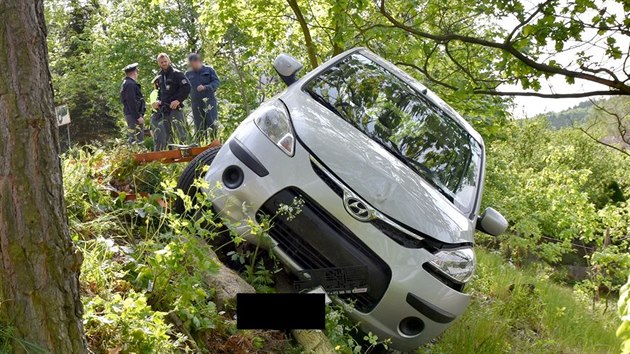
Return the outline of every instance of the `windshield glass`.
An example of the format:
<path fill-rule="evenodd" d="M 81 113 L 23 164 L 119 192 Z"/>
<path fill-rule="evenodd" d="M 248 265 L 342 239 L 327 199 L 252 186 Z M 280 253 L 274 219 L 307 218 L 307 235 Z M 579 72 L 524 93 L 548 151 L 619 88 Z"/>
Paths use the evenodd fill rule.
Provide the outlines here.
<path fill-rule="evenodd" d="M 360 130 L 397 157 L 443 194 L 465 214 L 471 214 L 475 202 L 481 162 L 481 146 L 470 134 L 445 112 L 395 75 L 363 55 L 352 54 L 313 79 L 303 89 L 323 105 Z"/>

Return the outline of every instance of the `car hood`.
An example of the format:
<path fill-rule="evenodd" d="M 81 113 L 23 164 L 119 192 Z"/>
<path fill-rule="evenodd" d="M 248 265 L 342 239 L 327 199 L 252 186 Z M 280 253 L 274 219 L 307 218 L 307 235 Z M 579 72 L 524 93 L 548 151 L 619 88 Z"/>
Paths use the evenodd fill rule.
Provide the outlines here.
<path fill-rule="evenodd" d="M 292 92 L 286 92 L 282 99 L 289 111 L 297 137 L 315 157 L 360 197 L 382 213 L 402 224 L 444 243 L 472 243 L 474 229 L 471 221 L 465 216 L 446 198 L 412 170 L 377 143 L 371 140 L 363 133 L 318 103 L 302 91 L 297 90 Z"/>

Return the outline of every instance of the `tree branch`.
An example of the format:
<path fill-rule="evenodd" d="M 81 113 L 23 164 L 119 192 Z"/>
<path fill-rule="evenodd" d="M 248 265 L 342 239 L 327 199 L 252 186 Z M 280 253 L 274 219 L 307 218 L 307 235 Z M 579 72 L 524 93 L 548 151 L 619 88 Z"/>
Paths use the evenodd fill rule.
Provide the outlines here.
<path fill-rule="evenodd" d="M 604 142 L 598 139 L 588 132 L 586 129 L 582 128 L 577 128 L 581 131 L 591 139 L 596 142 L 607 147 L 615 150 L 629 157 L 630 157 L 630 152 L 624 149 L 622 149 L 618 147 Z"/>
<path fill-rule="evenodd" d="M 536 10 L 531 13 L 525 20 L 521 22 L 516 26 L 514 28 L 506 38 L 506 42 L 512 42 L 513 37 L 522 27 L 526 25 L 534 19 L 543 9 L 551 0 L 548 0 L 544 2 L 539 4 L 538 3 Z"/>
<path fill-rule="evenodd" d="M 308 24 L 302 13 L 297 0 L 286 0 L 289 5 L 297 18 L 298 21 L 303 32 L 304 37 L 311 68 L 314 69 L 318 66 L 318 62 L 315 44 L 312 39 L 312 38 Z"/>
<path fill-rule="evenodd" d="M 620 81 L 619 80 L 615 73 L 612 71 L 606 68 L 599 68 L 593 69 L 583 65 L 579 67 L 581 70 L 590 72 L 595 74 L 603 72 L 611 76 L 612 79 L 616 81 Z"/>
<path fill-rule="evenodd" d="M 545 98 L 581 98 L 597 96 L 610 95 L 625 95 L 625 93 L 618 91 L 605 91 L 607 90 L 575 93 L 557 94 L 550 94 L 535 92 L 526 92 L 520 91 L 511 92 L 491 90 L 480 90 L 473 90 L 473 93 L 478 94 L 490 95 L 499 96 L 529 96 Z"/>
<path fill-rule="evenodd" d="M 449 49 L 449 46 L 447 41 L 444 46 L 445 51 L 450 60 L 462 71 L 474 82 L 475 82 L 479 81 L 474 77 L 470 71 L 457 61 L 451 53 Z"/>
<path fill-rule="evenodd" d="M 589 73 L 576 71 L 539 62 L 529 57 L 514 47 L 510 41 L 496 42 L 491 40 L 452 33 L 440 34 L 429 33 L 407 25 L 399 21 L 390 14 L 386 8 L 386 0 L 380 0 L 379 11 L 392 25 L 402 30 L 417 36 L 435 41 L 438 43 L 447 43 L 452 41 L 456 41 L 478 45 L 485 47 L 497 49 L 507 53 L 521 62 L 535 70 L 552 75 L 557 74 L 567 77 L 586 80 L 607 86 L 614 90 L 608 91 L 600 91 L 607 95 L 616 94 L 630 95 L 630 87 L 619 80 L 611 80 Z M 587 97 L 585 96 L 576 96 L 579 97 Z"/>
<path fill-rule="evenodd" d="M 423 68 L 411 63 L 401 62 L 396 62 L 395 65 L 404 66 L 412 68 L 418 71 L 427 77 L 428 80 L 434 83 L 454 91 L 458 90 L 457 89 L 456 87 L 439 80 L 435 78 L 430 74 L 426 68 L 427 67 Z"/>
<path fill-rule="evenodd" d="M 594 101 L 590 100 L 591 104 L 598 110 L 603 112 L 610 116 L 614 117 L 616 122 L 616 128 L 618 132 L 623 143 L 630 145 L 630 137 L 627 136 L 627 129 L 624 123 L 624 119 L 626 119 L 628 115 L 622 116 L 615 112 L 611 111 L 607 109 L 603 106 L 599 105 Z"/>

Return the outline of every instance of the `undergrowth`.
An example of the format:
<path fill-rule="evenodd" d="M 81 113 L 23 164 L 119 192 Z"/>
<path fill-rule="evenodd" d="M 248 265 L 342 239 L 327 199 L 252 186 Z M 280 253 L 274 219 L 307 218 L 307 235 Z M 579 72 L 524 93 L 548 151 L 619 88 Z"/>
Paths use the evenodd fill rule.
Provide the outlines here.
<path fill-rule="evenodd" d="M 227 242 L 244 261 L 243 277 L 257 283 L 259 290 L 272 287 L 272 279 L 257 249 L 244 246 L 244 237 L 215 219 L 208 199 L 201 192 L 194 203 L 180 190 L 175 190 L 175 180 L 182 166 L 157 164 L 137 165 L 131 158 L 133 152 L 121 147 L 109 152 L 96 147 L 70 151 L 64 159 L 64 179 L 70 226 L 73 238 L 84 255 L 81 277 L 82 299 L 85 307 L 84 322 L 89 348 L 96 353 L 129 353 L 236 352 L 261 350 L 282 351 L 290 350 L 293 345 L 282 332 L 237 331 L 232 312 L 217 309 L 214 290 L 206 279 L 216 273 L 218 267 L 211 244 L 221 248 L 226 246 L 215 241 Z M 181 215 L 169 210 L 175 198 L 183 198 L 187 211 Z M 213 190 L 202 181 L 198 181 L 198 187 Z M 251 231 L 260 235 L 265 233 L 264 227 Z M 218 234 L 228 234 L 227 239 Z"/>
<path fill-rule="evenodd" d="M 195 203 L 181 191 L 175 190 L 175 181 L 183 166 L 154 164 L 138 165 L 132 161 L 132 151 L 119 147 L 107 150 L 96 146 L 68 151 L 63 160 L 65 194 L 72 237 L 84 255 L 81 277 L 82 300 L 85 308 L 84 323 L 89 347 L 94 353 L 269 352 L 297 353 L 302 350 L 285 333 L 274 331 L 242 331 L 236 329 L 233 308 L 217 308 L 214 290 L 206 281 L 219 267 L 214 252 L 228 262 L 259 292 L 274 292 L 280 264 L 273 256 L 245 241 L 246 235 L 238 233 L 239 227 L 216 218 L 206 195 L 198 194 Z M 418 351 L 424 353 L 611 353 L 618 352 L 621 341 L 614 336 L 618 321 L 613 310 L 605 311 L 598 305 L 593 311 L 588 298 L 568 287 L 553 284 L 549 268 L 535 266 L 518 269 L 503 260 L 502 256 L 477 248 L 479 263 L 476 274 L 466 290 L 471 296 L 471 305 L 462 318 L 440 337 Z M 328 306 L 326 317 L 326 332 L 336 351 L 342 353 L 360 353 L 388 345 L 388 339 L 358 332 L 358 325 L 350 321 L 339 306 Z M 264 238 L 275 216 L 266 216 L 257 222 L 246 220 L 250 236 Z M 168 208 L 177 197 L 183 198 L 187 213 L 179 216 Z M 299 212 L 300 200 L 280 211 L 288 217 Z M 0 328 L 0 349 L 7 345 L 10 332 Z M 215 188 L 197 180 L 198 187 L 211 191 Z"/>
<path fill-rule="evenodd" d="M 570 288 L 556 284 L 549 280 L 550 269 L 539 265 L 518 269 L 503 260 L 500 255 L 478 248 L 477 253 L 478 264 L 475 275 L 465 291 L 471 295 L 471 304 L 461 319 L 431 344 L 421 349 L 420 353 L 580 353 L 588 354 L 603 353 L 618 353 L 621 341 L 614 335 L 618 321 L 614 310 L 604 311 L 604 306 L 599 306 L 593 311 L 589 297 L 581 297 Z"/>

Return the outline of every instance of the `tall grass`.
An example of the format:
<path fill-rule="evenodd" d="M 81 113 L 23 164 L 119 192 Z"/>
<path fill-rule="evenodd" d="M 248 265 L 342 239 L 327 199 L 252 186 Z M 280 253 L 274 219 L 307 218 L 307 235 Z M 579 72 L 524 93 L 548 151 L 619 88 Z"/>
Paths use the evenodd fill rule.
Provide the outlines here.
<path fill-rule="evenodd" d="M 432 344 L 420 349 L 420 353 L 580 353 L 588 354 L 603 353 L 618 353 L 621 342 L 615 335 L 615 329 L 618 324 L 614 309 L 610 309 L 604 313 L 602 308 L 597 308 L 593 311 L 591 304 L 585 300 L 581 300 L 570 288 L 556 284 L 549 280 L 547 272 L 544 268 L 536 267 L 517 269 L 502 259 L 500 255 L 494 254 L 482 249 L 477 249 L 478 265 L 476 275 L 466 291 L 472 294 L 471 304 L 463 317 Z"/>

